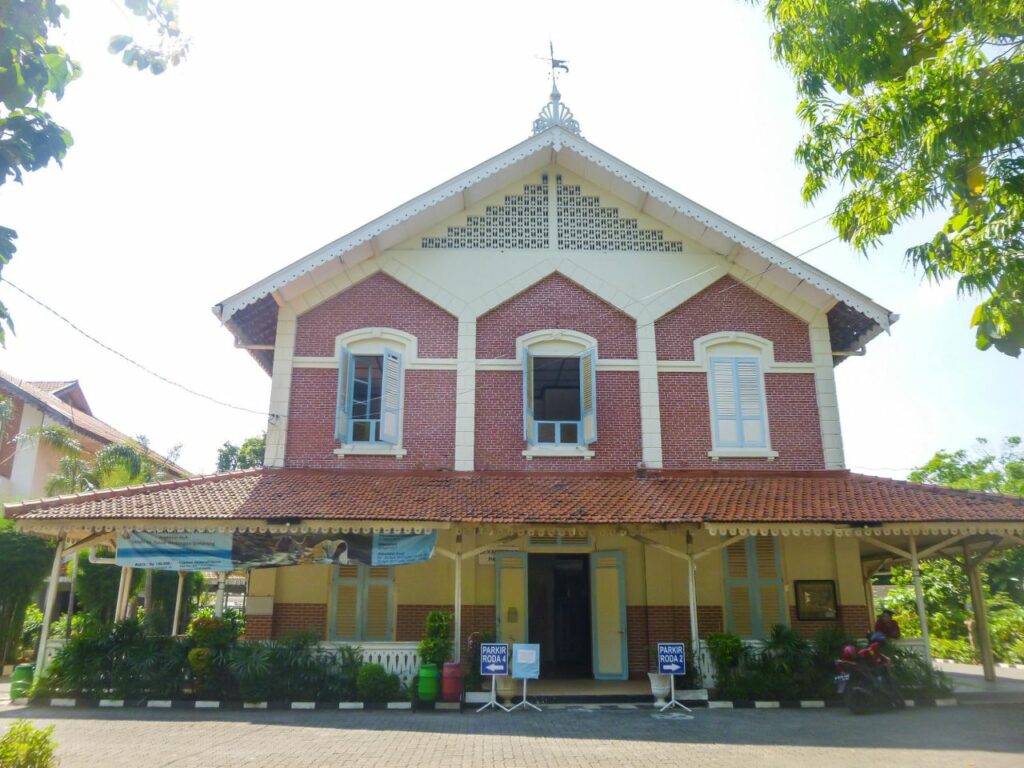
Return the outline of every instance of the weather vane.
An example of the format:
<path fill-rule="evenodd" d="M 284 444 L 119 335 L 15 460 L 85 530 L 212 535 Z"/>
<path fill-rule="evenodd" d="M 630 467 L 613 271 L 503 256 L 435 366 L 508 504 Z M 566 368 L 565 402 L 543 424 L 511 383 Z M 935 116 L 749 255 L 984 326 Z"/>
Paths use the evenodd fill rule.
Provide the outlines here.
<path fill-rule="evenodd" d="M 566 130 L 578 136 L 582 136 L 578 122 L 574 117 L 570 109 L 561 103 L 561 95 L 557 86 L 557 78 L 560 71 L 565 73 L 569 72 L 568 60 L 556 58 L 554 54 L 553 43 L 549 40 L 550 57 L 537 57 L 549 63 L 551 69 L 552 89 L 549 103 L 542 109 L 538 117 L 533 124 L 533 134 L 535 135 L 553 127 L 558 127 Z"/>
<path fill-rule="evenodd" d="M 555 58 L 553 47 L 553 42 L 549 40 L 549 45 L 550 57 L 539 57 L 541 60 L 549 62 L 551 69 L 551 76 L 553 81 L 557 82 L 558 70 L 569 73 L 568 60 Z"/>

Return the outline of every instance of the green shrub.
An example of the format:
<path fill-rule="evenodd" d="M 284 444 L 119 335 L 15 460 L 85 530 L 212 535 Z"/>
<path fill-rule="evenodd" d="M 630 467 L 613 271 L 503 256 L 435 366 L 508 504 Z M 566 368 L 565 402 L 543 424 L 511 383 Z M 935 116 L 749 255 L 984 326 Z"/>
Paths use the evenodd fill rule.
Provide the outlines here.
<path fill-rule="evenodd" d="M 240 633 L 235 623 L 228 618 L 220 618 L 210 615 L 201 614 L 194 617 L 190 623 L 186 634 L 197 647 L 214 648 L 224 647 L 232 643 L 239 637 Z"/>
<path fill-rule="evenodd" d="M 969 641 L 965 639 L 946 639 L 934 637 L 929 637 L 930 650 L 933 657 L 939 659 L 946 659 L 957 662 L 969 664 L 979 663 L 980 657 L 978 651 L 972 647 Z"/>
<path fill-rule="evenodd" d="M 4 735 L 0 737 L 0 765 L 4 768 L 49 768 L 55 765 L 55 755 L 56 745 L 52 737 L 53 725 L 41 730 L 26 720 L 16 720 Z"/>
<path fill-rule="evenodd" d="M 370 703 L 388 702 L 396 699 L 400 693 L 401 683 L 397 675 L 387 673 L 382 665 L 374 663 L 362 665 L 357 675 L 356 682 L 356 692 L 358 700 Z"/>
<path fill-rule="evenodd" d="M 425 635 L 418 645 L 418 653 L 422 663 L 432 663 L 440 667 L 452 657 L 453 648 L 452 633 L 453 616 L 450 612 L 432 611 L 427 613 Z"/>
<path fill-rule="evenodd" d="M 953 687 L 947 676 L 942 672 L 934 669 L 920 656 L 913 650 L 897 646 L 889 646 L 883 650 L 892 659 L 892 672 L 894 680 L 906 698 L 944 698 L 952 695 Z"/>
<path fill-rule="evenodd" d="M 187 646 L 171 638 L 148 635 L 137 621 L 129 620 L 110 627 L 86 621 L 81 632 L 73 635 L 57 653 L 42 677 L 36 680 L 30 694 L 34 696 L 79 696 L 87 698 L 113 698 L 136 699 L 146 697 L 172 698 L 179 695 L 186 680 Z"/>
<path fill-rule="evenodd" d="M 745 653 L 745 647 L 740 637 L 727 633 L 711 634 L 705 642 L 714 668 L 718 689 L 726 689 L 734 673 Z"/>
<path fill-rule="evenodd" d="M 228 653 L 228 666 L 238 685 L 238 689 L 242 699 L 248 701 L 291 700 L 344 701 L 355 699 L 356 677 L 362 662 L 360 649 L 345 645 L 341 646 L 334 652 L 320 648 L 315 637 L 307 633 L 300 633 L 281 641 L 246 641 L 237 643 Z"/>

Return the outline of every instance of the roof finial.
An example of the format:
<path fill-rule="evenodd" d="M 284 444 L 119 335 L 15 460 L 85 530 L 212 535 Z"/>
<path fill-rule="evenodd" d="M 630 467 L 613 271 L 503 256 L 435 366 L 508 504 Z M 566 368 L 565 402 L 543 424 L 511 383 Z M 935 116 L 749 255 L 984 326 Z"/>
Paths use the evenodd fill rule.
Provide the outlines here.
<path fill-rule="evenodd" d="M 557 86 L 557 78 L 560 70 L 569 73 L 568 61 L 556 58 L 554 54 L 553 43 L 549 41 L 550 56 L 541 59 L 549 62 L 551 69 L 552 89 L 549 102 L 541 111 L 533 126 L 533 135 L 537 134 L 552 127 L 560 127 L 576 135 L 582 135 L 578 121 L 574 117 L 571 110 L 561 103 L 561 96 Z"/>

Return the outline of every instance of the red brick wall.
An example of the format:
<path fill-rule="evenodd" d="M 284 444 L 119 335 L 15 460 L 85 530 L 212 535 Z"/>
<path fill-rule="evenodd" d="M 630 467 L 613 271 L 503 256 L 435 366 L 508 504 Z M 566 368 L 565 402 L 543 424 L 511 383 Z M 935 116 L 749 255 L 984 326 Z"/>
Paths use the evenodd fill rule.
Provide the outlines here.
<path fill-rule="evenodd" d="M 872 629 L 869 623 L 869 615 L 867 606 L 853 605 L 840 605 L 838 608 L 839 616 L 837 621 L 802 621 L 798 619 L 795 606 L 790 606 L 790 617 L 791 627 L 800 634 L 808 638 L 813 638 L 816 633 L 824 628 L 840 628 L 850 635 L 856 638 L 864 637 L 868 631 Z"/>
<path fill-rule="evenodd" d="M 426 617 L 429 612 L 437 610 L 451 612 L 455 611 L 452 605 L 400 605 L 397 610 L 395 641 L 419 641 L 424 636 Z M 495 629 L 495 605 L 462 605 L 461 647 L 461 656 L 463 667 L 467 670 L 471 660 L 467 647 L 468 637 L 475 632 L 488 633 L 493 636 Z"/>
<path fill-rule="evenodd" d="M 413 370 L 405 372 L 405 383 L 403 421 L 403 446 L 409 453 L 403 458 L 367 456 L 336 457 L 332 451 L 340 445 L 335 438 L 335 414 L 337 391 L 337 370 L 300 368 L 293 371 L 286 450 L 286 467 L 417 470 L 422 469 L 452 469 L 454 465 L 456 377 L 456 371 Z"/>
<path fill-rule="evenodd" d="M 424 357 L 456 358 L 458 322 L 456 318 L 399 282 L 382 273 L 376 273 L 298 317 L 295 354 L 301 356 L 334 356 L 335 336 L 348 331 L 368 327 L 390 327 L 410 333 L 418 338 L 418 356 Z"/>
<path fill-rule="evenodd" d="M 528 460 L 524 457 L 522 373 L 517 371 L 478 371 L 476 382 L 475 463 L 477 470 L 521 470 L 578 472 L 620 470 L 633 470 L 642 457 L 638 374 L 634 372 L 602 371 L 597 372 L 597 421 L 598 439 L 591 447 L 597 455 L 588 462 L 578 458 L 536 458 Z"/>
<path fill-rule="evenodd" d="M 689 646 L 692 642 L 689 620 L 689 610 L 687 606 L 627 606 L 628 667 L 630 678 L 643 678 L 649 670 L 651 662 L 650 652 L 657 642 L 682 641 Z M 722 631 L 723 615 L 722 609 L 717 606 L 698 606 L 698 628 L 701 638 L 705 638 L 711 634 Z"/>
<path fill-rule="evenodd" d="M 655 325 L 658 359 L 694 360 L 694 340 L 708 334 L 725 331 L 747 332 L 771 340 L 774 344 L 775 359 L 779 361 L 811 361 L 811 356 L 808 325 L 729 276 L 719 280 L 658 320 Z"/>
<path fill-rule="evenodd" d="M 542 280 L 479 318 L 477 322 L 477 357 L 481 359 L 500 358 L 516 358 L 515 344 L 517 337 L 533 331 L 549 328 L 562 328 L 575 330 L 593 336 L 598 342 L 598 350 L 600 358 L 636 358 L 636 325 L 633 319 L 560 274 L 554 274 Z"/>
<path fill-rule="evenodd" d="M 275 603 L 272 619 L 272 637 L 276 639 L 284 637 L 291 633 L 298 631 L 313 631 L 322 639 L 326 639 L 327 617 L 327 604 L 320 604 Z"/>
<path fill-rule="evenodd" d="M 249 640 L 267 640 L 272 638 L 273 634 L 273 615 L 246 615 L 245 624 L 245 632 L 244 639 Z"/>
<path fill-rule="evenodd" d="M 722 468 L 752 468 L 787 470 L 824 469 L 824 459 L 814 379 L 813 374 L 764 374 L 771 448 L 780 454 L 773 462 L 767 463 L 764 459 L 736 458 L 713 461 L 706 455 L 712 448 L 712 442 L 707 374 L 700 372 L 659 373 L 663 460 L 665 469 Z"/>

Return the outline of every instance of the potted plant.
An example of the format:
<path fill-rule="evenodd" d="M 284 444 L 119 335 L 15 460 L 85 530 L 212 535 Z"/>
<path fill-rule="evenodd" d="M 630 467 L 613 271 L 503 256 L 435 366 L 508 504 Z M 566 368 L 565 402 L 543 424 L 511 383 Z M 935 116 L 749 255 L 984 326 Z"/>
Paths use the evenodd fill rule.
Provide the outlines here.
<path fill-rule="evenodd" d="M 658 671 L 658 665 L 657 644 L 655 643 L 649 647 L 649 667 L 648 676 L 650 684 L 651 692 L 654 697 L 656 707 L 663 707 L 667 702 L 667 698 L 670 692 L 670 679 L 668 675 L 662 674 Z"/>
<path fill-rule="evenodd" d="M 437 700 L 439 684 L 439 671 L 451 657 L 453 649 L 452 632 L 452 613 L 440 611 L 432 611 L 427 614 L 425 635 L 418 645 L 418 654 L 421 659 L 417 692 L 419 700 L 429 702 Z"/>

